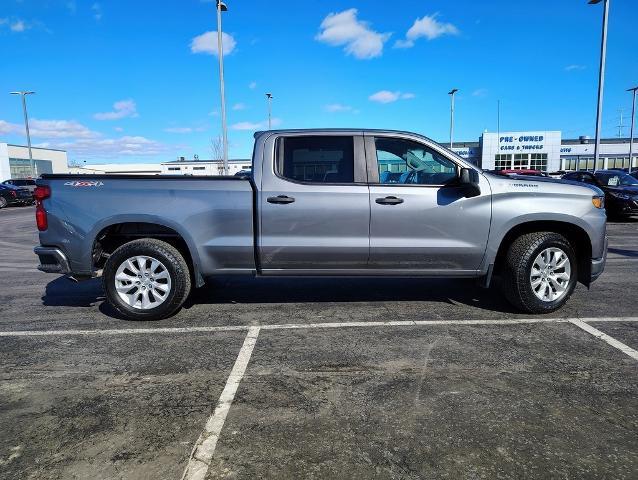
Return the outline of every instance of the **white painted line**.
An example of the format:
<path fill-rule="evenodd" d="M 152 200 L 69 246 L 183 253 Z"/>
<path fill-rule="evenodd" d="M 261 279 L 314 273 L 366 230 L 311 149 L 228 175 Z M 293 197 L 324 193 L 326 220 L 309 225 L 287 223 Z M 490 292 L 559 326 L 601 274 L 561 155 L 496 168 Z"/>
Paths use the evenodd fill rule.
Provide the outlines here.
<path fill-rule="evenodd" d="M 586 318 L 543 318 L 509 319 L 497 320 L 493 319 L 477 320 L 442 320 L 367 322 L 336 322 L 297 324 L 281 324 L 259 325 L 258 327 L 263 330 L 316 329 L 327 328 L 366 328 L 390 326 L 399 327 L 418 326 L 455 325 L 508 325 L 554 323 L 566 323 L 578 320 L 584 322 L 638 322 L 638 317 L 590 317 Z M 228 326 L 194 327 L 129 328 L 124 329 L 86 330 L 37 330 L 15 331 L 0 331 L 0 337 L 62 336 L 141 334 L 205 333 L 248 330 L 253 327 L 249 325 L 230 325 Z"/>
<path fill-rule="evenodd" d="M 232 370 L 221 394 L 214 412 L 208 420 L 202 433 L 195 444 L 188 463 L 181 480 L 203 480 L 206 475 L 216 447 L 217 442 L 240 382 L 243 377 L 253 351 L 260 329 L 259 327 L 250 327 Z"/>
<path fill-rule="evenodd" d="M 621 342 L 608 335 L 603 332 L 584 322 L 582 320 L 574 319 L 569 322 L 575 325 L 597 338 L 604 341 L 610 345 L 618 349 L 629 356 L 638 361 L 638 351 L 633 349 Z"/>

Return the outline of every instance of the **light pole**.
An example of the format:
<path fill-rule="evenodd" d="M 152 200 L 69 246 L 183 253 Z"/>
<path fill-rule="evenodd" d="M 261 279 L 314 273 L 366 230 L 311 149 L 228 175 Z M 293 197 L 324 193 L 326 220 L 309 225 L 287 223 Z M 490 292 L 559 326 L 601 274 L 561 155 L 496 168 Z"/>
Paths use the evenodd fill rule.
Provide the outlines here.
<path fill-rule="evenodd" d="M 638 86 L 626 90 L 629 92 L 632 92 L 633 96 L 632 97 L 632 112 L 630 132 L 630 136 L 629 159 L 629 164 L 628 173 L 631 173 L 632 169 L 633 142 L 634 134 L 635 113 L 636 101 L 636 91 L 638 90 Z"/>
<path fill-rule="evenodd" d="M 228 142 L 226 116 L 225 93 L 224 75 L 223 56 L 222 21 L 222 12 L 228 10 L 226 5 L 222 0 L 217 0 L 217 28 L 218 50 L 219 65 L 220 85 L 221 109 L 222 125 L 223 153 L 223 167 L 225 176 L 229 174 L 228 155 Z"/>
<path fill-rule="evenodd" d="M 16 91 L 14 92 L 10 92 L 10 94 L 15 95 L 20 95 L 22 100 L 24 118 L 27 140 L 31 174 L 32 177 L 37 177 L 37 171 L 33 160 L 32 153 L 30 135 L 28 119 L 27 107 L 26 102 L 26 96 L 30 94 L 36 94 L 32 91 Z"/>
<path fill-rule="evenodd" d="M 272 103 L 273 95 L 270 93 L 266 93 L 266 96 L 268 104 L 268 129 L 271 130 L 272 126 Z"/>
<path fill-rule="evenodd" d="M 454 101 L 456 92 L 458 92 L 458 89 L 454 88 L 449 92 L 447 93 L 449 94 L 451 99 L 450 122 L 450 149 L 451 151 L 453 145 L 454 123 Z"/>
<path fill-rule="evenodd" d="M 594 171 L 597 170 L 600 151 L 600 141 L 602 117 L 604 82 L 606 55 L 606 51 L 608 24 L 609 4 L 609 0 L 589 0 L 589 5 L 597 4 L 604 1 L 603 16 L 603 20 L 601 46 L 598 91 L 597 114 L 596 127 L 594 161 Z"/>

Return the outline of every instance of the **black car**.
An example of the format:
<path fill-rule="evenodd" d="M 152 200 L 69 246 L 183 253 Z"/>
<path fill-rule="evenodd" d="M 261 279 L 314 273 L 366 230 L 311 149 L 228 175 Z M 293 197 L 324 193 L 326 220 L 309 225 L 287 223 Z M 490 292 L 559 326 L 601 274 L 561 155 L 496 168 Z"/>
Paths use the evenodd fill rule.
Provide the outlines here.
<path fill-rule="evenodd" d="M 565 174 L 562 178 L 566 180 L 578 181 L 594 185 L 598 187 L 605 192 L 605 203 L 608 216 L 614 217 L 634 215 L 638 215 L 638 179 L 624 172 L 617 170 L 600 170 L 595 172 L 583 171 L 572 172 Z"/>
<path fill-rule="evenodd" d="M 10 179 L 2 182 L 7 185 L 11 185 L 20 188 L 24 188 L 28 189 L 32 194 L 36 187 L 36 181 L 33 179 Z"/>
<path fill-rule="evenodd" d="M 27 189 L 5 184 L 0 184 L 0 209 L 10 205 L 30 205 L 34 203 L 33 196 L 31 192 Z"/>

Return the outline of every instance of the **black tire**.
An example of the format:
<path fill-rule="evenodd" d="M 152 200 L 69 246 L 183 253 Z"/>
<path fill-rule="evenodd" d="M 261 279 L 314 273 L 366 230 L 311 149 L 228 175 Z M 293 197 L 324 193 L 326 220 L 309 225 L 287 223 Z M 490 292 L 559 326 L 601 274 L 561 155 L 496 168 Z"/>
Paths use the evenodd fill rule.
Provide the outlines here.
<path fill-rule="evenodd" d="M 2 197 L 0 197 L 0 209 L 7 207 L 8 203 L 6 199 Z"/>
<path fill-rule="evenodd" d="M 156 239 L 139 239 L 127 243 L 121 246 L 112 253 L 106 263 L 103 273 L 103 284 L 109 304 L 123 316 L 132 320 L 159 320 L 170 316 L 178 311 L 188 297 L 191 287 L 191 276 L 188 266 L 180 252 L 170 244 Z M 121 264 L 130 258 L 136 256 L 148 256 L 160 261 L 164 265 L 170 276 L 171 285 L 166 299 L 159 306 L 145 310 L 131 306 L 121 299 L 117 292 L 115 279 L 116 273 Z"/>
<path fill-rule="evenodd" d="M 576 257 L 573 249 L 565 237 L 559 234 L 551 232 L 537 232 L 523 235 L 515 240 L 509 248 L 506 258 L 501 280 L 503 292 L 507 300 L 515 307 L 520 310 L 531 313 L 550 313 L 562 307 L 567 301 L 575 289 L 578 277 Z M 531 270 L 535 259 L 543 250 L 553 247 L 559 248 L 568 256 L 571 268 L 571 275 L 565 293 L 555 301 L 544 301 L 537 297 L 532 288 L 530 277 Z"/>

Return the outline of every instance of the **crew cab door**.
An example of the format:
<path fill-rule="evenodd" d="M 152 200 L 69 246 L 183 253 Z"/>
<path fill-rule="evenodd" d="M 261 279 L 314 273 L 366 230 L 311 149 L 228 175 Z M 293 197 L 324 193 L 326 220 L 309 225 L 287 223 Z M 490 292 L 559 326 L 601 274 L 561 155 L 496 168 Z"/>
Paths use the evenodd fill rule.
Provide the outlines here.
<path fill-rule="evenodd" d="M 488 182 L 479 174 L 481 194 L 471 198 L 466 198 L 465 190 L 458 184 L 459 166 L 453 156 L 445 153 L 444 149 L 433 142 L 429 143 L 421 138 L 400 134 L 392 136 L 366 134 L 365 141 L 370 187 L 371 220 L 370 229 L 370 243 L 371 247 L 369 268 L 428 274 L 468 274 L 478 270 L 486 249 L 491 219 L 491 192 Z"/>
<path fill-rule="evenodd" d="M 362 132 L 327 132 L 309 135 L 284 133 L 267 139 L 264 146 L 260 190 L 258 196 L 260 231 L 258 243 L 262 274 L 329 274 L 366 268 L 369 254 L 369 224 L 370 210 Z"/>

